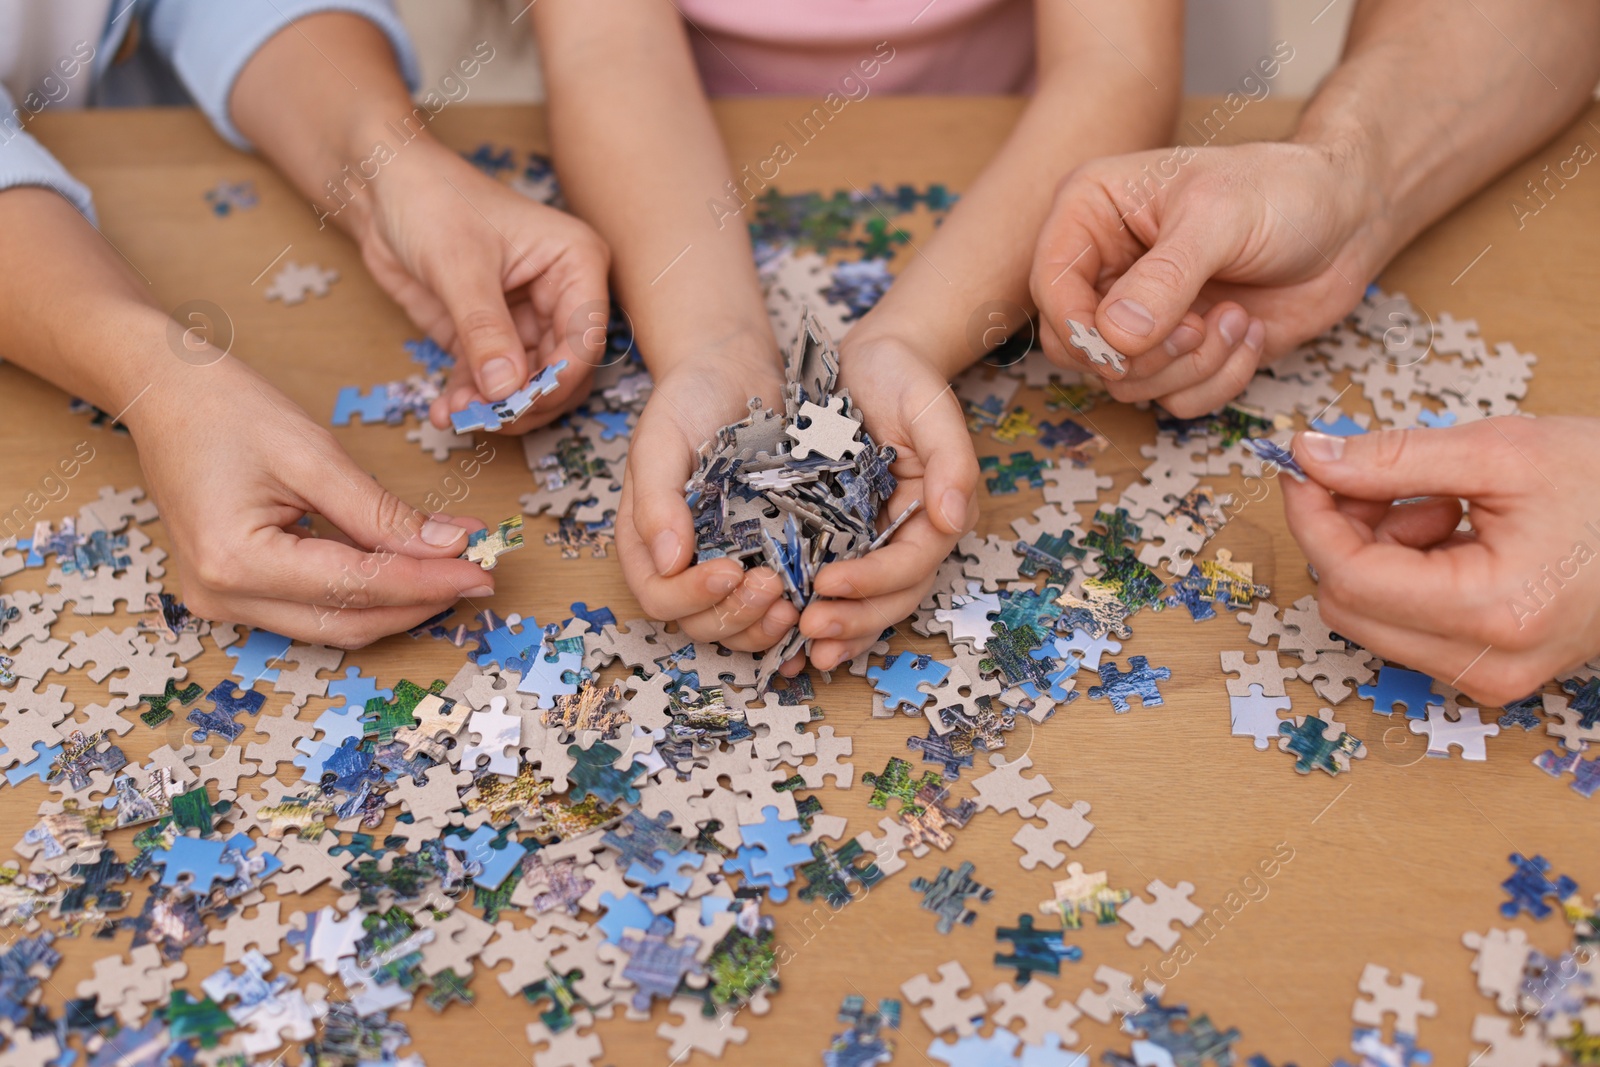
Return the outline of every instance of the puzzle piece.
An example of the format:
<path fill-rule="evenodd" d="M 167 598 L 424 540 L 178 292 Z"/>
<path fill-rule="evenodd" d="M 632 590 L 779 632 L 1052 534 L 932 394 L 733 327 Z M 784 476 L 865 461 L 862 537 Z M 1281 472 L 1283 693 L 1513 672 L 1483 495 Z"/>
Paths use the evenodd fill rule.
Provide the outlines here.
<path fill-rule="evenodd" d="M 1297 717 L 1279 724 L 1279 750 L 1297 755 L 1296 772 L 1308 774 L 1315 769 L 1321 769 L 1332 776 L 1350 769 L 1350 759 L 1365 758 L 1366 748 L 1361 741 L 1348 733 L 1343 725 L 1333 720 L 1331 709 L 1323 709 L 1315 716 Z"/>
<path fill-rule="evenodd" d="M 1233 736 L 1248 736 L 1253 738 L 1257 750 L 1266 751 L 1271 741 L 1279 737 L 1280 713 L 1291 709 L 1291 700 L 1286 696 L 1271 697 L 1263 694 L 1261 686 L 1252 684 L 1247 695 L 1235 695 L 1230 697 L 1231 730 Z"/>
<path fill-rule="evenodd" d="M 1394 1015 L 1394 1031 L 1416 1035 L 1419 1017 L 1436 1017 L 1438 1008 L 1434 1002 L 1421 997 L 1422 979 L 1416 975 L 1402 974 L 1399 981 L 1391 981 L 1389 968 L 1369 963 L 1364 969 L 1357 987 L 1365 997 L 1356 999 L 1351 1015 L 1355 1022 L 1376 1028 L 1382 1027 L 1387 1015 Z"/>
<path fill-rule="evenodd" d="M 1173 887 L 1160 880 L 1154 880 L 1146 888 L 1154 899 L 1149 901 L 1136 897 L 1122 904 L 1118 910 L 1118 917 L 1132 927 L 1126 938 L 1130 945 L 1137 947 L 1151 940 L 1164 952 L 1170 951 L 1177 943 L 1182 935 L 1173 928 L 1173 922 L 1192 927 L 1205 912 L 1190 900 L 1195 888 L 1192 883 L 1184 881 Z"/>
<path fill-rule="evenodd" d="M 522 548 L 525 544 L 522 532 L 523 516 L 516 515 L 501 521 L 496 527 L 475 531 L 469 535 L 467 545 L 460 557 L 476 563 L 485 571 L 494 570 L 501 556 L 509 552 Z"/>
<path fill-rule="evenodd" d="M 539 399 L 555 390 L 559 386 L 558 375 L 569 363 L 564 359 L 541 368 L 523 387 L 502 400 L 488 403 L 478 400 L 471 401 L 463 410 L 451 414 L 452 429 L 458 434 L 466 434 L 481 430 L 493 432 L 515 421 L 532 409 Z"/>
<path fill-rule="evenodd" d="M 934 981 L 926 974 L 920 974 L 900 986 L 907 1001 L 913 1004 L 927 1003 L 927 1007 L 921 1008 L 919 1014 L 927 1028 L 936 1035 L 952 1030 L 960 1037 L 976 1034 L 977 1024 L 985 1012 L 985 1005 L 981 997 L 961 995 L 971 987 L 971 981 L 959 962 L 951 961 L 937 968 L 938 980 Z"/>
<path fill-rule="evenodd" d="M 923 877 L 913 878 L 909 887 L 922 895 L 921 907 L 938 915 L 936 928 L 940 934 L 950 934 L 956 923 L 971 926 L 978 914 L 967 906 L 968 897 L 986 903 L 993 897 L 993 890 L 978 883 L 972 877 L 974 865 L 964 861 L 956 871 L 943 866 L 932 880 Z"/>
<path fill-rule="evenodd" d="M 1065 862 L 1067 855 L 1055 846 L 1065 843 L 1069 848 L 1077 848 L 1085 841 L 1094 828 L 1086 817 L 1092 808 L 1086 801 L 1076 801 L 1069 807 L 1063 807 L 1052 800 L 1046 800 L 1036 809 L 1035 816 L 1046 820 L 1043 829 L 1032 822 L 1025 823 L 1011 840 L 1025 851 L 1019 862 L 1024 870 L 1033 870 L 1041 863 L 1053 869 Z"/>
<path fill-rule="evenodd" d="M 1357 689 L 1359 695 L 1374 702 L 1374 713 L 1389 715 L 1403 707 L 1408 719 L 1426 719 L 1428 705 L 1442 705 L 1445 698 L 1433 692 L 1434 679 L 1422 673 L 1389 665 L 1380 668 L 1377 685 L 1362 686 Z"/>
<path fill-rule="evenodd" d="M 1500 914 L 1507 919 L 1514 919 L 1525 910 L 1533 919 L 1545 919 L 1551 912 L 1551 907 L 1543 899 L 1552 896 L 1558 903 L 1572 896 L 1578 887 L 1576 882 L 1563 874 L 1553 881 L 1547 876 L 1551 865 L 1542 855 L 1536 855 L 1529 860 L 1520 854 L 1512 854 L 1509 859 L 1515 869 L 1514 874 L 1500 884 L 1511 898 L 1500 905 Z"/>
<path fill-rule="evenodd" d="M 1151 668 L 1145 656 L 1132 656 L 1129 661 L 1129 670 L 1124 672 L 1113 662 L 1102 663 L 1099 668 L 1100 685 L 1089 687 L 1088 694 L 1091 699 L 1109 698 L 1114 711 L 1119 714 L 1130 711 L 1129 697 L 1138 696 L 1144 708 L 1161 706 L 1164 701 L 1156 682 L 1171 678 L 1171 670 L 1164 667 Z"/>
<path fill-rule="evenodd" d="M 1068 343 L 1080 350 L 1089 361 L 1097 365 L 1110 365 L 1119 375 L 1125 372 L 1125 356 L 1110 345 L 1094 326 L 1087 326 L 1073 319 L 1066 319 L 1065 322 L 1069 330 Z"/>
<path fill-rule="evenodd" d="M 1458 706 L 1459 717 L 1455 722 L 1448 719 L 1445 706 L 1433 705 L 1428 708 L 1426 722 L 1410 718 L 1408 725 L 1410 732 L 1420 735 L 1425 734 L 1429 737 L 1427 754 L 1434 757 L 1449 758 L 1451 746 L 1460 748 L 1463 760 L 1486 761 L 1486 737 L 1499 735 L 1500 727 L 1495 723 L 1482 723 L 1478 709 L 1467 705 Z"/>
<path fill-rule="evenodd" d="M 1021 450 L 1012 453 L 1003 464 L 998 457 L 988 456 L 979 457 L 980 471 L 993 476 L 985 479 L 986 487 L 991 494 L 999 495 L 1014 494 L 1024 482 L 1035 490 L 1044 486 L 1044 472 L 1055 465 L 1050 457 L 1037 457 L 1031 451 Z"/>
<path fill-rule="evenodd" d="M 902 652 L 889 657 L 882 668 L 869 668 L 867 674 L 875 689 L 885 695 L 885 706 L 890 709 L 903 708 L 912 713 L 926 705 L 933 696 L 920 688 L 925 684 L 931 689 L 940 685 L 950 673 L 950 668 L 928 656 L 907 652 Z"/>
<path fill-rule="evenodd" d="M 279 300 L 287 306 L 303 302 L 309 294 L 322 297 L 327 295 L 333 282 L 339 280 L 338 270 L 324 269 L 312 264 L 302 265 L 292 260 L 286 260 L 265 292 L 267 300 Z"/>
<path fill-rule="evenodd" d="M 996 929 L 996 941 L 1009 941 L 1012 945 L 1012 954 L 995 953 L 993 959 L 994 965 L 1015 969 L 1019 985 L 1027 985 L 1035 972 L 1059 975 L 1062 960 L 1076 962 L 1082 959 L 1082 949 L 1075 945 L 1067 945 L 1060 931 L 1036 930 L 1032 915 L 1019 915 L 1016 927 Z"/>
<path fill-rule="evenodd" d="M 244 643 L 231 645 L 224 653 L 236 660 L 232 674 L 240 680 L 240 688 L 247 690 L 262 680 L 273 684 L 278 680 L 280 672 L 277 666 L 292 643 L 291 639 L 270 631 L 250 629 Z"/>

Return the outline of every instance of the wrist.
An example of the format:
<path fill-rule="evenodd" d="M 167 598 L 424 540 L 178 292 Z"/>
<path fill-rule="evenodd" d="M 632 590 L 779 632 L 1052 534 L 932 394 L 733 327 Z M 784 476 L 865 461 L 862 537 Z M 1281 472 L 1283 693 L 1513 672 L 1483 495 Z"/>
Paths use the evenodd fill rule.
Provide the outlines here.
<path fill-rule="evenodd" d="M 729 324 L 720 328 L 711 324 L 691 335 L 682 336 L 676 343 L 657 346 L 641 343 L 641 350 L 653 375 L 663 377 L 688 369 L 710 368 L 731 380 L 751 384 L 781 381 L 784 373 L 783 362 L 768 326 L 763 321 L 758 329 L 755 324 Z"/>
<path fill-rule="evenodd" d="M 1404 222 L 1409 207 L 1379 126 L 1337 107 L 1319 108 L 1315 100 L 1303 114 L 1291 142 L 1317 153 L 1323 165 L 1318 169 L 1325 179 L 1325 192 L 1338 213 L 1366 277 L 1374 277 L 1415 232 Z"/>
<path fill-rule="evenodd" d="M 853 377 L 870 370 L 901 368 L 913 368 L 949 381 L 978 358 L 974 355 L 965 359 L 938 346 L 931 337 L 920 336 L 915 330 L 902 331 L 886 328 L 887 323 L 872 324 L 870 313 L 856 328 L 851 330 L 840 344 L 841 376 Z"/>

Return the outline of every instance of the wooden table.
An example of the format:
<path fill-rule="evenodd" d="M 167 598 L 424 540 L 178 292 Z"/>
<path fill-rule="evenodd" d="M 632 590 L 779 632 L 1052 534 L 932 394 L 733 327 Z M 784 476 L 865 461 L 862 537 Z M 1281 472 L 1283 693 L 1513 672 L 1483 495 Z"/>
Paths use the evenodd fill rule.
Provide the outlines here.
<path fill-rule="evenodd" d="M 1082 931 L 1084 958 L 1051 984 L 1073 999 L 1100 963 L 1167 978 L 1168 998 L 1244 1032 L 1237 1050 L 1307 1065 L 1349 1056 L 1349 1006 L 1366 962 L 1421 975 L 1441 1014 L 1421 1026 L 1421 1042 L 1444 1064 L 1465 1061 L 1472 1013 L 1494 1010 L 1476 991 L 1461 933 L 1495 925 L 1508 852 L 1542 853 L 1592 892 L 1600 878 L 1591 805 L 1528 764 L 1547 739 L 1518 732 L 1491 740 L 1488 763 L 1422 759 L 1420 741 L 1352 699 L 1338 709 L 1372 752 L 1349 776 L 1298 776 L 1286 756 L 1228 735 L 1228 703 L 1216 653 L 1250 645 L 1228 618 L 1200 626 L 1174 611 L 1140 615 L 1127 648 L 1173 669 L 1164 708 L 1120 716 L 1082 700 L 1036 730 L 1021 722 L 1005 752 L 1028 752 L 1064 801 L 1089 800 L 1096 832 L 1072 858 L 1135 890 L 1153 879 L 1194 882 L 1197 903 L 1217 906 L 1280 847 L 1294 855 L 1213 937 L 1187 936 L 1194 958 L 1178 969 L 1150 944 L 1133 950 L 1118 927 Z M 327 418 L 337 387 L 409 374 L 399 345 L 417 332 L 366 276 L 353 245 L 330 230 L 319 234 L 309 209 L 264 163 L 226 148 L 191 111 L 112 112 L 44 115 L 34 130 L 95 192 L 105 235 L 146 278 L 163 307 L 205 298 L 225 308 L 237 331 L 234 354 L 264 371 L 317 418 Z M 1010 975 L 991 966 L 994 930 L 1036 910 L 1062 872 L 1018 868 L 1014 817 L 985 813 L 971 823 L 948 855 L 929 855 L 838 914 L 794 901 L 772 909 L 790 959 L 767 1017 L 740 1016 L 752 1034 L 738 1061 L 818 1063 L 842 995 L 897 996 L 901 981 L 959 958 L 981 990 Z M 1509 203 L 1542 164 L 1566 158 L 1594 129 L 1581 122 L 1420 239 L 1381 279 L 1430 311 L 1477 319 L 1488 342 L 1507 340 L 1541 357 L 1525 407 L 1539 413 L 1588 413 L 1598 393 L 1590 343 L 1600 326 L 1593 234 L 1600 221 L 1600 182 L 1583 173 L 1520 227 Z M 784 191 L 935 182 L 963 189 L 1000 142 L 1020 108 L 1016 100 L 903 100 L 875 98 L 847 109 L 782 172 Z M 132 443 L 68 414 L 62 394 L 9 366 L 0 369 L 8 419 L 4 499 L 18 498 L 79 440 L 91 441 L 97 456 L 48 517 L 70 515 L 100 486 L 141 482 Z M 495 609 L 557 619 L 578 599 L 640 616 L 613 560 L 564 561 L 542 542 L 548 519 L 529 520 L 528 548 L 501 566 Z M 473 1062 L 527 1062 L 526 1007 L 479 973 L 477 1006 L 407 1014 L 419 1051 L 438 1064 L 471 1049 Z M 854 736 L 857 788 L 821 793 L 828 811 L 850 817 L 850 834 L 877 824 L 858 776 L 899 754 L 921 719 L 869 720 L 867 687 L 845 674 L 817 700 L 836 730 Z M 1255 567 L 1285 606 L 1312 588 L 1272 498 L 1245 507 L 1216 541 Z M 420 501 L 451 469 L 420 456 L 399 429 L 354 426 L 339 435 L 354 456 L 407 498 Z M 974 926 L 940 937 L 907 883 L 967 858 L 996 893 Z M 456 148 L 491 141 L 537 150 L 547 143 L 536 109 L 458 107 L 446 111 L 436 128 Z M 451 676 L 462 654 L 450 645 L 397 636 L 349 658 L 386 682 Z M 717 112 L 735 162 L 763 158 L 783 122 L 809 106 L 781 100 L 722 104 Z M 497 453 L 460 507 L 491 522 L 514 511 L 529 478 L 516 442 L 495 440 Z M 290 257 L 339 268 L 333 295 L 289 309 L 263 300 L 261 273 L 288 244 Z M 1106 403 L 1092 417 L 1114 444 L 1100 462 L 1122 491 L 1154 429 L 1148 414 Z M 616 1020 L 601 1025 L 610 1061 L 642 1064 L 666 1058 L 653 1026 Z M 1296 103 L 1254 103 L 1227 128 L 1228 138 L 1280 136 L 1291 125 Z M 201 196 L 219 180 L 255 179 L 261 206 L 226 219 L 213 218 Z M 95 958 L 127 944 L 68 940 L 50 999 L 58 1005 Z M 47 793 L 38 783 L 0 793 L 0 840 L 16 840 Z M 981 531 L 997 531 L 1041 502 L 1029 491 L 987 502 Z M 898 1063 L 921 1064 L 930 1037 L 908 1004 Z M 1554 952 L 1571 940 L 1563 922 L 1524 925 L 1536 946 Z M 1085 1019 L 1078 1028 L 1093 1056 L 1128 1039 Z M 232 664 L 214 650 L 190 665 L 192 677 L 212 685 Z M 189 952 L 190 988 L 221 961 L 216 948 Z M 134 760 L 161 741 L 139 725 L 120 742 Z M 75 671 L 69 695 L 82 707 L 104 692 Z M 1310 688 L 1291 682 L 1299 712 L 1320 706 Z M 7 589 L 43 585 L 40 570 L 7 579 Z M 286 902 L 286 911 L 325 903 L 320 896 Z M 981 453 L 1010 451 L 985 434 Z M 65 616 L 56 634 L 70 637 L 78 620 Z"/>

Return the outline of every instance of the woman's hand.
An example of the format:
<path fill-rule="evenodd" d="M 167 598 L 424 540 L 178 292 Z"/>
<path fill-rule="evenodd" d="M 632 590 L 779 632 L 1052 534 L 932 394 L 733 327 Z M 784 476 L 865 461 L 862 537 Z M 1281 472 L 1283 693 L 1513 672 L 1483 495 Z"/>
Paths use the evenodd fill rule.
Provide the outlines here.
<path fill-rule="evenodd" d="M 449 425 L 450 415 L 474 401 L 499 401 L 524 386 L 537 370 L 566 359 L 557 389 L 500 432 L 519 433 L 547 423 L 584 401 L 604 350 L 604 330 L 592 330 L 594 313 L 605 324 L 609 254 L 601 240 L 582 220 L 529 199 L 477 171 L 456 154 L 426 137 L 402 147 L 370 188 L 370 204 L 357 196 L 349 207 L 358 211 L 350 226 L 371 275 L 419 327 L 458 358 L 449 384 L 431 408 L 430 419 L 441 430 Z"/>
<path fill-rule="evenodd" d="M 1319 601 L 1324 619 L 1335 631 L 1376 653 L 1429 674 L 1487 704 L 1500 705 L 1529 694 L 1554 676 L 1586 662 L 1600 648 L 1600 468 L 1593 444 L 1600 419 L 1506 417 L 1451 428 L 1390 431 L 1343 438 L 1302 432 L 1293 453 L 1313 480 L 1302 484 L 1281 478 L 1289 527 L 1319 576 Z M 1471 531 L 1457 530 L 1466 499 Z"/>
<path fill-rule="evenodd" d="M 236 360 L 224 358 L 209 366 L 193 367 L 171 360 L 170 381 L 158 383 L 124 418 L 135 440 L 148 487 L 173 542 L 175 562 L 186 605 L 200 616 L 262 627 L 296 639 L 352 649 L 419 623 L 462 599 L 492 596 L 493 578 L 474 563 L 459 558 L 469 534 L 483 523 L 421 513 L 386 490 L 346 454 L 334 437 L 264 379 Z M 336 528 L 334 536 L 318 537 L 297 523 L 307 514 L 319 514 Z"/>
<path fill-rule="evenodd" d="M 780 577 L 765 565 L 746 572 L 737 560 L 719 559 L 695 564 L 697 546 L 691 513 L 684 497 L 684 487 L 698 464 L 697 452 L 719 429 L 748 415 L 748 400 L 759 395 L 768 409 L 782 410 L 783 380 L 776 354 L 765 352 L 759 342 L 733 341 L 692 361 L 680 362 L 658 379 L 632 436 L 616 527 L 616 542 L 624 575 L 644 611 L 653 618 L 675 621 L 695 641 L 717 641 L 734 650 L 759 651 L 774 645 L 794 624 L 799 614 L 784 595 Z"/>
<path fill-rule="evenodd" d="M 1040 310 L 1043 347 L 1053 362 L 1106 377 L 1111 395 L 1122 401 L 1155 400 L 1179 417 L 1194 417 L 1216 409 L 1244 390 L 1261 362 L 1281 355 L 1324 330 L 1357 305 L 1376 267 L 1388 257 L 1369 231 L 1381 227 L 1356 163 L 1325 147 L 1287 143 L 1258 143 L 1219 148 L 1170 148 L 1103 159 L 1080 168 L 1063 183 L 1037 248 L 1029 288 Z M 1124 374 L 1089 360 L 1069 340 L 1068 319 L 1098 328 L 1106 342 L 1129 357 Z"/>
<path fill-rule="evenodd" d="M 898 456 L 891 469 L 899 484 L 881 511 L 881 523 L 890 522 L 916 499 L 924 506 L 882 547 L 858 559 L 827 564 L 816 574 L 814 598 L 801 617 L 801 631 L 812 640 L 809 660 L 820 669 L 829 670 L 869 648 L 883 632 L 908 616 L 930 589 L 940 563 L 976 521 L 977 462 L 961 405 L 945 377 L 905 344 L 885 337 L 854 343 L 848 334 L 841 350 L 841 378 L 876 445 L 894 447 Z"/>

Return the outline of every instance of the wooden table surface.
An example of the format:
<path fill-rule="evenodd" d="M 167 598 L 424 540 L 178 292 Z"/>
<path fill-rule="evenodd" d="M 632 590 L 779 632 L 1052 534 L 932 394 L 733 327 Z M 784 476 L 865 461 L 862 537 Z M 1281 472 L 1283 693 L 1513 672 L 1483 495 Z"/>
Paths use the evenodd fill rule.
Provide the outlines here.
<path fill-rule="evenodd" d="M 1081 700 L 1038 729 L 1021 720 L 1005 753 L 1028 752 L 1063 802 L 1088 800 L 1097 830 L 1071 858 L 1134 890 L 1155 879 L 1193 882 L 1198 904 L 1219 905 L 1280 848 L 1293 856 L 1214 937 L 1187 936 L 1194 957 L 1179 967 L 1152 945 L 1130 948 L 1121 926 L 1080 932 L 1085 959 L 1049 982 L 1072 1000 L 1100 964 L 1167 978 L 1168 998 L 1243 1031 L 1238 1051 L 1308 1065 L 1349 1056 L 1350 1004 L 1368 961 L 1420 975 L 1440 1014 L 1422 1023 L 1420 1041 L 1443 1065 L 1466 1062 L 1472 1014 L 1495 1010 L 1476 990 L 1462 933 L 1503 924 L 1496 911 L 1508 852 L 1542 853 L 1591 892 L 1600 880 L 1593 805 L 1529 765 L 1547 739 L 1519 731 L 1490 740 L 1488 763 L 1423 759 L 1420 740 L 1351 699 L 1337 710 L 1371 751 L 1349 776 L 1296 775 L 1289 757 L 1231 736 L 1219 650 L 1253 647 L 1229 618 L 1197 626 L 1181 611 L 1139 615 L 1123 656 L 1140 652 L 1173 670 L 1164 707 L 1120 716 Z M 32 128 L 94 190 L 105 236 L 146 279 L 162 307 L 202 298 L 225 308 L 237 332 L 232 354 L 259 368 L 320 420 L 328 417 L 337 388 L 409 374 L 400 343 L 418 333 L 366 275 L 354 246 L 333 231 L 318 233 L 311 210 L 262 162 L 229 149 L 190 111 L 109 112 L 43 115 Z M 991 965 L 995 929 L 1035 911 L 1063 871 L 1019 869 L 1015 817 L 982 813 L 947 854 L 930 854 L 838 914 L 794 900 L 771 909 L 790 959 L 767 1017 L 740 1016 L 750 1042 L 729 1057 L 816 1064 L 843 995 L 894 996 L 905 979 L 960 958 L 980 990 L 1012 975 Z M 1540 357 L 1525 407 L 1536 413 L 1589 413 L 1599 392 L 1591 341 L 1600 325 L 1593 237 L 1600 222 L 1600 182 L 1583 172 L 1521 226 L 1511 205 L 1524 181 L 1595 135 L 1586 118 L 1421 238 L 1380 279 L 1430 312 L 1477 319 L 1488 343 L 1507 340 Z M 784 192 L 941 181 L 960 191 L 999 144 L 1019 109 L 1017 101 L 874 99 L 850 106 L 781 173 Z M 70 414 L 62 394 L 8 365 L 0 369 L 9 460 L 0 472 L 0 499 L 18 499 L 79 441 L 89 440 L 97 455 L 46 518 L 69 516 L 102 486 L 141 483 L 132 443 Z M 559 619 L 573 600 L 610 605 L 621 619 L 641 615 L 613 559 L 565 561 L 542 541 L 550 519 L 528 519 L 528 548 L 501 565 L 494 609 Z M 471 1048 L 474 1062 L 527 1063 L 529 1006 L 509 999 L 480 967 L 476 1006 L 405 1013 L 419 1053 L 439 1064 Z M 870 720 L 867 686 L 844 674 L 817 697 L 830 725 L 854 738 L 857 788 L 821 792 L 827 810 L 850 818 L 850 835 L 877 825 L 859 776 L 899 754 L 921 719 Z M 1275 497 L 1245 507 L 1215 541 L 1255 567 L 1284 606 L 1312 589 Z M 338 432 L 352 454 L 401 495 L 419 502 L 449 474 L 391 428 L 355 426 Z M 995 893 L 973 926 L 940 936 L 907 883 L 967 858 Z M 532 151 L 547 143 L 536 109 L 452 107 L 435 126 L 458 149 L 490 141 Z M 397 636 L 347 658 L 384 682 L 452 676 L 462 653 L 448 644 Z M 734 163 L 765 158 L 783 123 L 809 105 L 782 100 L 720 104 L 717 111 Z M 513 512 L 530 479 L 517 442 L 495 438 L 496 455 L 458 508 L 492 522 Z M 1116 478 L 1110 501 L 1134 478 L 1139 447 L 1154 438 L 1151 415 L 1107 402 L 1091 414 L 1111 443 L 1098 468 Z M 290 258 L 336 267 L 342 276 L 329 297 L 289 308 L 263 300 L 261 273 L 288 244 Z M 654 1026 L 618 1019 L 600 1024 L 610 1062 L 640 1064 L 667 1060 Z M 59 1005 L 95 958 L 126 946 L 126 933 L 114 941 L 67 940 L 49 999 Z M 1282 135 L 1298 105 L 1275 100 L 1252 104 L 1227 127 L 1227 140 Z M 48 792 L 38 782 L 0 792 L 0 840 L 18 839 Z M 202 195 L 220 180 L 255 180 L 261 206 L 225 219 L 211 216 Z M 1028 490 L 986 503 L 980 532 L 998 531 L 1042 501 Z M 922 1064 L 930 1037 L 909 1004 L 897 1062 Z M 1571 943 L 1566 924 L 1518 922 L 1546 952 Z M 1083 1019 L 1080 1039 L 1094 1057 L 1128 1038 Z M 190 664 L 190 677 L 211 686 L 232 664 L 214 649 Z M 120 743 L 134 760 L 165 740 L 138 725 Z M 189 952 L 190 988 L 221 961 L 217 948 Z M 56 636 L 95 626 L 127 626 L 124 616 L 61 620 Z M 105 692 L 74 671 L 68 694 L 81 708 Z M 1306 685 L 1290 682 L 1298 713 L 1321 705 Z M 42 570 L 7 579 L 6 588 L 43 588 Z M 327 903 L 327 892 L 286 902 L 286 911 Z M 1012 448 L 982 435 L 980 453 L 1003 454 Z M 912 635 L 911 647 L 942 648 Z"/>

